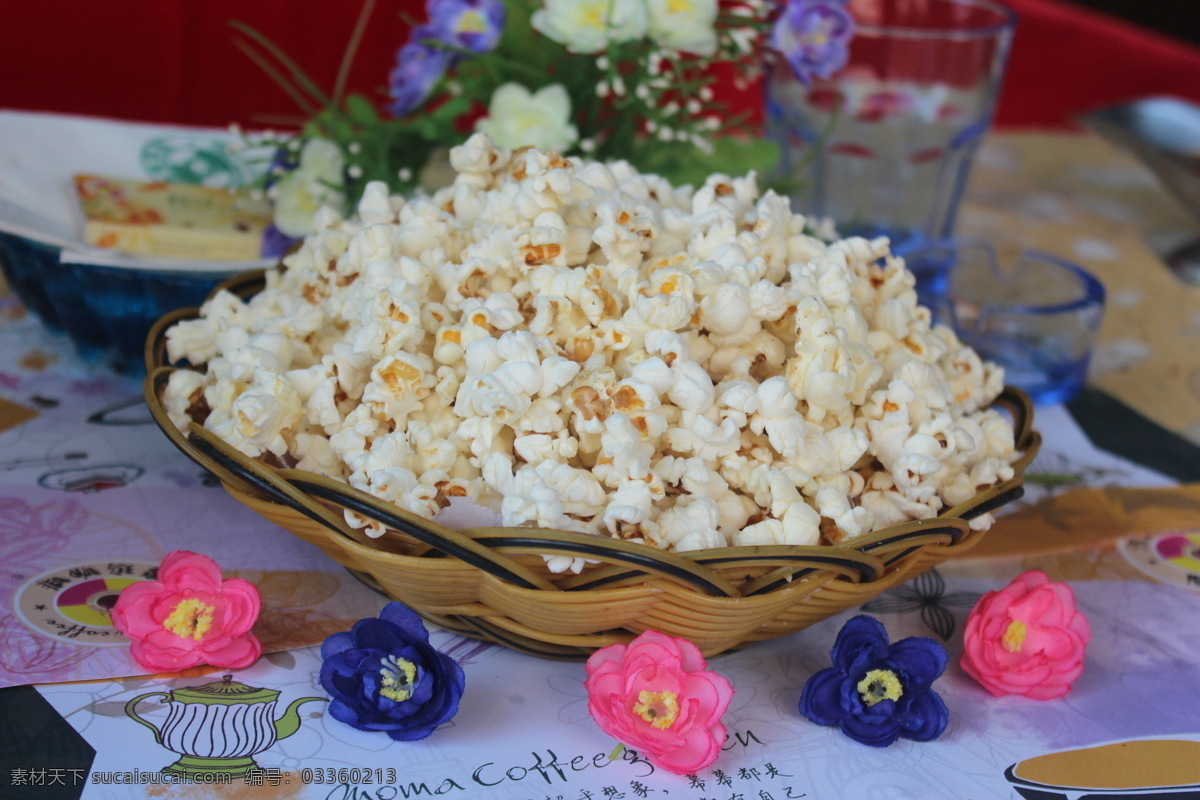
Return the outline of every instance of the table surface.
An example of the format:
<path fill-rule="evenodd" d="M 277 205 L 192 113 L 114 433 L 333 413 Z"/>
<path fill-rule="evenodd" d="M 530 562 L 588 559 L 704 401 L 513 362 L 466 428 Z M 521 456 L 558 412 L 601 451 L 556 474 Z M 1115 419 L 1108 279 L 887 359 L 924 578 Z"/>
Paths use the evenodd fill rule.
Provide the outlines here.
<path fill-rule="evenodd" d="M 1089 381 L 1173 432 L 1200 444 L 1200 287 L 1186 285 L 1173 275 L 1160 255 L 1184 240 L 1200 237 L 1200 223 L 1161 188 L 1150 171 L 1137 160 L 1094 134 L 999 133 L 990 135 L 977 157 L 959 217 L 958 233 L 995 242 L 1003 249 L 1034 248 L 1071 260 L 1093 272 L 1106 285 L 1108 301 Z"/>

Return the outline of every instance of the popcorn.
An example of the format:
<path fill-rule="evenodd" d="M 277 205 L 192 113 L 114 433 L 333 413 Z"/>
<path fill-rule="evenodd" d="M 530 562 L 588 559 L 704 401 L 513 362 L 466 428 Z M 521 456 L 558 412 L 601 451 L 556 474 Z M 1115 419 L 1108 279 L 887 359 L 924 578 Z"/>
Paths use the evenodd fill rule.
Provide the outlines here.
<path fill-rule="evenodd" d="M 628 479 L 621 482 L 610 496 L 603 513 L 603 523 L 606 529 L 618 538 L 644 541 L 656 539 L 655 530 L 650 524 L 655 499 L 651 487 L 644 481 L 637 479 Z"/>
<path fill-rule="evenodd" d="M 331 347 L 330 352 L 322 358 L 322 364 L 329 368 L 338 381 L 338 388 L 350 398 L 357 399 L 361 397 L 373 368 L 373 362 L 368 354 L 356 352 L 350 344 L 343 342 L 338 342 Z"/>
<path fill-rule="evenodd" d="M 254 372 L 252 383 L 226 407 L 213 410 L 205 424 L 214 433 L 247 455 L 254 458 L 268 451 L 278 456 L 285 454 L 289 447 L 283 436 L 292 432 L 302 419 L 302 406 L 298 395 L 287 380 L 264 368 Z"/>
<path fill-rule="evenodd" d="M 680 269 L 665 268 L 654 271 L 646 280 L 634 284 L 630 298 L 633 317 L 649 327 L 671 331 L 679 330 L 689 323 L 698 309 L 694 296 L 694 285 L 690 275 Z"/>
<path fill-rule="evenodd" d="M 827 519 L 833 523 L 836 534 L 825 533 L 826 537 L 835 543 L 847 538 L 851 538 L 871 531 L 874 520 L 873 514 L 865 508 L 853 504 L 851 498 L 831 487 L 825 487 L 818 491 L 816 498 L 817 507 L 822 517 L 822 522 Z"/>
<path fill-rule="evenodd" d="M 189 370 L 176 370 L 170 375 L 164 397 L 164 406 L 170 420 L 179 430 L 185 430 L 193 418 L 191 410 L 199 406 L 204 400 L 205 376 Z"/>
<path fill-rule="evenodd" d="M 715 400 L 715 392 L 712 380 L 701 365 L 693 361 L 684 361 L 673 368 L 675 380 L 667 391 L 668 398 L 680 408 L 700 415 L 713 407 Z"/>
<path fill-rule="evenodd" d="M 306 416 L 309 423 L 326 428 L 337 426 L 342 420 L 343 416 L 338 405 L 338 392 L 336 379 L 329 377 L 319 383 L 304 399 Z M 289 380 L 294 371 L 287 374 Z"/>
<path fill-rule="evenodd" d="M 185 359 L 196 365 L 209 361 L 222 351 L 216 339 L 221 333 L 233 329 L 243 334 L 251 319 L 247 305 L 237 296 L 223 288 L 201 306 L 201 317 L 180 322 L 167 331 L 167 354 L 170 361 Z"/>
<path fill-rule="evenodd" d="M 728 546 L 725 538 L 718 530 L 720 514 L 717 504 L 709 498 L 691 496 L 686 500 L 682 500 L 662 513 L 658 521 L 658 538 L 660 546 L 666 545 L 678 552 Z"/>
<path fill-rule="evenodd" d="M 309 471 L 339 480 L 345 480 L 345 468 L 344 464 L 325 436 L 315 433 L 301 432 L 296 434 L 293 454 L 297 459 L 296 468 Z"/>
<path fill-rule="evenodd" d="M 420 407 L 423 397 L 430 392 L 434 383 L 431 375 L 432 365 L 427 356 L 402 352 L 379 360 L 371 371 L 369 383 L 363 389 L 362 402 L 374 412 L 377 417 L 391 421 L 398 426 L 402 425 L 408 414 Z"/>
<path fill-rule="evenodd" d="M 359 218 L 367 225 L 381 223 L 388 224 L 396 222 L 396 215 L 390 203 L 386 184 L 381 181 L 371 181 L 365 187 L 357 208 Z"/>
<path fill-rule="evenodd" d="M 769 505 L 769 518 L 747 526 L 733 536 L 735 545 L 816 545 L 820 539 L 820 516 L 804 499 L 790 478 L 778 471 L 771 471 L 764 476 L 771 499 Z"/>
<path fill-rule="evenodd" d="M 1002 388 L 1003 376 L 917 305 L 914 279 L 883 239 L 824 241 L 806 234 L 810 223 L 771 191 L 759 197 L 755 178 L 713 175 L 697 190 L 638 173 L 630 164 L 580 161 L 528 148 L 507 152 L 479 133 L 449 153 L 456 180 L 432 195 L 390 198 L 381 182 L 368 185 L 352 219 L 323 208 L 314 221 L 314 231 L 250 302 L 224 291 L 207 301 L 199 318 L 177 324 L 167 334 L 168 355 L 205 369 L 173 372 L 163 396 L 167 414 L 182 429 L 194 420 L 253 457 L 270 455 L 332 477 L 418 514 L 432 516 L 457 497 L 486 505 L 511 526 L 527 525 L 611 536 L 677 551 L 729 546 L 834 543 L 905 521 L 932 516 L 1013 475 L 1014 435 L 1007 418 L 987 408 Z M 546 560 L 552 571 L 581 570 L 585 559 L 557 555 Z M 347 511 L 347 522 L 377 536 L 385 529 L 368 518 Z"/>
<path fill-rule="evenodd" d="M 664 441 L 668 447 L 680 453 L 690 454 L 708 461 L 714 461 L 724 456 L 736 452 L 740 444 L 740 431 L 733 419 L 726 419 L 718 423 L 705 416 L 684 410 L 676 425 L 669 428 L 665 434 Z"/>
<path fill-rule="evenodd" d="M 513 452 L 526 463 L 535 464 L 545 460 L 567 463 L 578 454 L 579 448 L 578 440 L 569 436 L 566 429 L 557 431 L 554 435 L 543 433 L 533 433 L 513 438 Z"/>
<path fill-rule="evenodd" d="M 749 286 L 728 280 L 718 285 L 700 302 L 701 322 L 703 327 L 709 330 L 712 341 L 726 346 L 741 344 L 751 339 L 761 327 L 761 323 L 752 313 L 749 298 Z"/>
<path fill-rule="evenodd" d="M 750 428 L 756 433 L 766 433 L 773 449 L 785 460 L 793 460 L 806 451 L 807 428 L 805 420 L 796 412 L 797 400 L 782 377 L 774 377 L 757 386 L 755 401 L 758 409 L 750 421 Z"/>
<path fill-rule="evenodd" d="M 482 179 L 482 189 L 491 183 L 493 173 L 506 167 L 509 160 L 509 152 L 496 149 L 491 138 L 481 133 L 476 133 L 460 146 L 451 149 L 449 156 L 451 166 L 458 172 L 458 182 L 468 181 L 474 183 L 476 178 Z"/>

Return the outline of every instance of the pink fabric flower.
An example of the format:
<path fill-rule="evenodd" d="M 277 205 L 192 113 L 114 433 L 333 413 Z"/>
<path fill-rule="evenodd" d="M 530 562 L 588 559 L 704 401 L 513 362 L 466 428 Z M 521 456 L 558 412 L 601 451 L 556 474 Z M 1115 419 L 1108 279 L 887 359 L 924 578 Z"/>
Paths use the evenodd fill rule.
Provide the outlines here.
<path fill-rule="evenodd" d="M 1038 700 L 1052 699 L 1065 695 L 1082 672 L 1086 646 L 1090 638 L 1090 629 L 1086 619 L 1077 609 L 1071 587 L 1050 581 L 1044 572 L 1033 570 L 1020 575 L 1002 590 L 989 592 L 980 598 L 968 617 L 964 634 L 964 651 L 960 662 L 963 669 L 995 696 L 1017 694 Z"/>
<path fill-rule="evenodd" d="M 174 551 L 166 556 L 159 568 L 158 580 L 133 583 L 122 591 L 111 613 L 114 626 L 132 640 L 131 653 L 139 665 L 152 672 L 171 672 L 202 664 L 236 669 L 252 665 L 261 654 L 261 644 L 250 631 L 259 615 L 260 600 L 256 587 L 242 579 L 222 580 L 220 568 L 209 557 L 186 551 Z"/>
<path fill-rule="evenodd" d="M 647 757 L 650 762 L 668 771 L 686 775 L 704 768 L 715 761 L 726 738 L 726 729 L 720 721 L 733 696 L 733 688 L 725 678 L 709 670 L 698 648 L 687 640 L 670 637 L 656 631 L 646 631 L 628 645 L 616 644 L 597 650 L 587 661 L 588 710 L 603 731 Z"/>

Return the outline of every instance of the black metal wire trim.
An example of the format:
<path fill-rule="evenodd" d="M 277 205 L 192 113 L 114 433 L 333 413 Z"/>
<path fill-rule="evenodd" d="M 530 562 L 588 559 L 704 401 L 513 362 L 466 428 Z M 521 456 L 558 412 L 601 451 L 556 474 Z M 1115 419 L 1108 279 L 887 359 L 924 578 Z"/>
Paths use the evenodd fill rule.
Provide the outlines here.
<path fill-rule="evenodd" d="M 938 533 L 944 533 L 949 531 L 958 532 L 958 529 L 946 528 L 928 528 L 914 531 L 896 536 L 889 539 L 865 545 L 859 548 L 862 552 L 869 552 L 894 543 Z M 911 547 L 889 557 L 884 560 L 885 566 L 890 566 L 902 560 L 912 554 L 930 546 L 935 543 L 928 543 Z M 957 544 L 961 539 L 961 533 L 957 536 L 953 536 L 949 546 Z"/>
<path fill-rule="evenodd" d="M 773 592 L 790 584 L 792 580 L 805 577 L 816 570 L 809 568 L 789 575 L 788 577 L 781 578 L 754 591 L 747 594 L 747 597 L 759 596 Z"/>
<path fill-rule="evenodd" d="M 268 480 L 249 470 L 244 469 L 242 465 L 193 433 L 187 438 L 195 448 L 243 480 L 255 489 L 270 498 L 273 502 L 287 507 L 302 514 L 328 529 L 328 523 L 321 516 L 282 492 Z M 341 535 L 340 531 L 333 531 Z"/>
<path fill-rule="evenodd" d="M 590 581 L 572 586 L 567 591 L 576 592 L 597 589 L 618 581 L 636 578 L 645 574 L 632 571 L 626 571 L 609 575 Z M 816 568 L 809 568 L 795 574 L 806 575 L 814 571 Z M 741 596 L 745 597 L 755 595 L 761 592 L 756 592 Z"/>
<path fill-rule="evenodd" d="M 815 555 L 808 555 L 801 553 L 794 556 L 766 555 L 703 557 L 694 559 L 698 563 L 706 565 L 721 564 L 733 562 L 784 561 L 800 561 L 849 567 L 860 574 L 863 578 L 870 582 L 880 577 L 880 573 L 867 564 L 851 559 L 844 559 L 833 556 Z"/>
<path fill-rule="evenodd" d="M 1024 484 L 1013 487 L 1007 491 L 963 513 L 962 519 L 970 520 L 1020 499 L 1025 493 Z"/>
<path fill-rule="evenodd" d="M 675 565 L 661 561 L 651 552 L 644 555 L 636 553 L 628 553 L 608 548 L 600 544 L 594 545 L 581 543 L 540 539 L 529 539 L 518 536 L 488 536 L 476 538 L 476 541 L 494 547 L 526 547 L 540 551 L 560 552 L 583 556 L 594 556 L 622 562 L 670 575 L 690 584 L 713 596 L 728 597 L 738 597 L 728 593 L 716 584 Z"/>
<path fill-rule="evenodd" d="M 912 554 L 922 550 L 924 546 L 914 546 L 903 551 L 897 554 L 885 561 L 885 564 L 889 566 L 902 560 Z"/>

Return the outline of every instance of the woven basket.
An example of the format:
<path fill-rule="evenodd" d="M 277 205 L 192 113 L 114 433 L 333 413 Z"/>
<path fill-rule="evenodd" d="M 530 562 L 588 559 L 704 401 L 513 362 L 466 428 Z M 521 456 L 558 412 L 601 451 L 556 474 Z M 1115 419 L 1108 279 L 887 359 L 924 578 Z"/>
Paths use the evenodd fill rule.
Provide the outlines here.
<path fill-rule="evenodd" d="M 160 319 L 147 338 L 145 396 L 155 421 L 180 450 L 218 478 L 233 497 L 311 544 L 391 598 L 400 600 L 431 622 L 465 636 L 493 641 L 521 651 L 552 658 L 582 658 L 601 646 L 628 641 L 648 628 L 691 640 L 708 656 L 753 642 L 783 636 L 865 602 L 885 590 L 973 547 L 985 533 L 969 529 L 968 520 L 1018 499 L 1023 493 L 1021 473 L 1034 457 L 1042 439 L 1032 428 L 1032 406 L 1026 394 L 1008 387 L 996 402 L 1012 413 L 1020 457 L 1014 478 L 989 488 L 937 517 L 890 527 L 831 546 L 770 546 L 736 547 L 676 554 L 639 544 L 572 532 L 524 528 L 449 529 L 344 484 L 310 472 L 274 468 L 247 457 L 195 423 L 183 434 L 169 421 L 160 396 L 174 367 L 165 364 L 165 331 L 176 322 L 197 316 L 197 309 L 182 309 Z M 547 571 L 541 554 L 580 556 L 598 562 L 573 575 Z M 390 528 L 384 536 L 373 540 L 344 522 L 344 508 L 374 519 Z M 222 287 L 248 298 L 262 287 L 262 272 L 242 275 Z"/>

